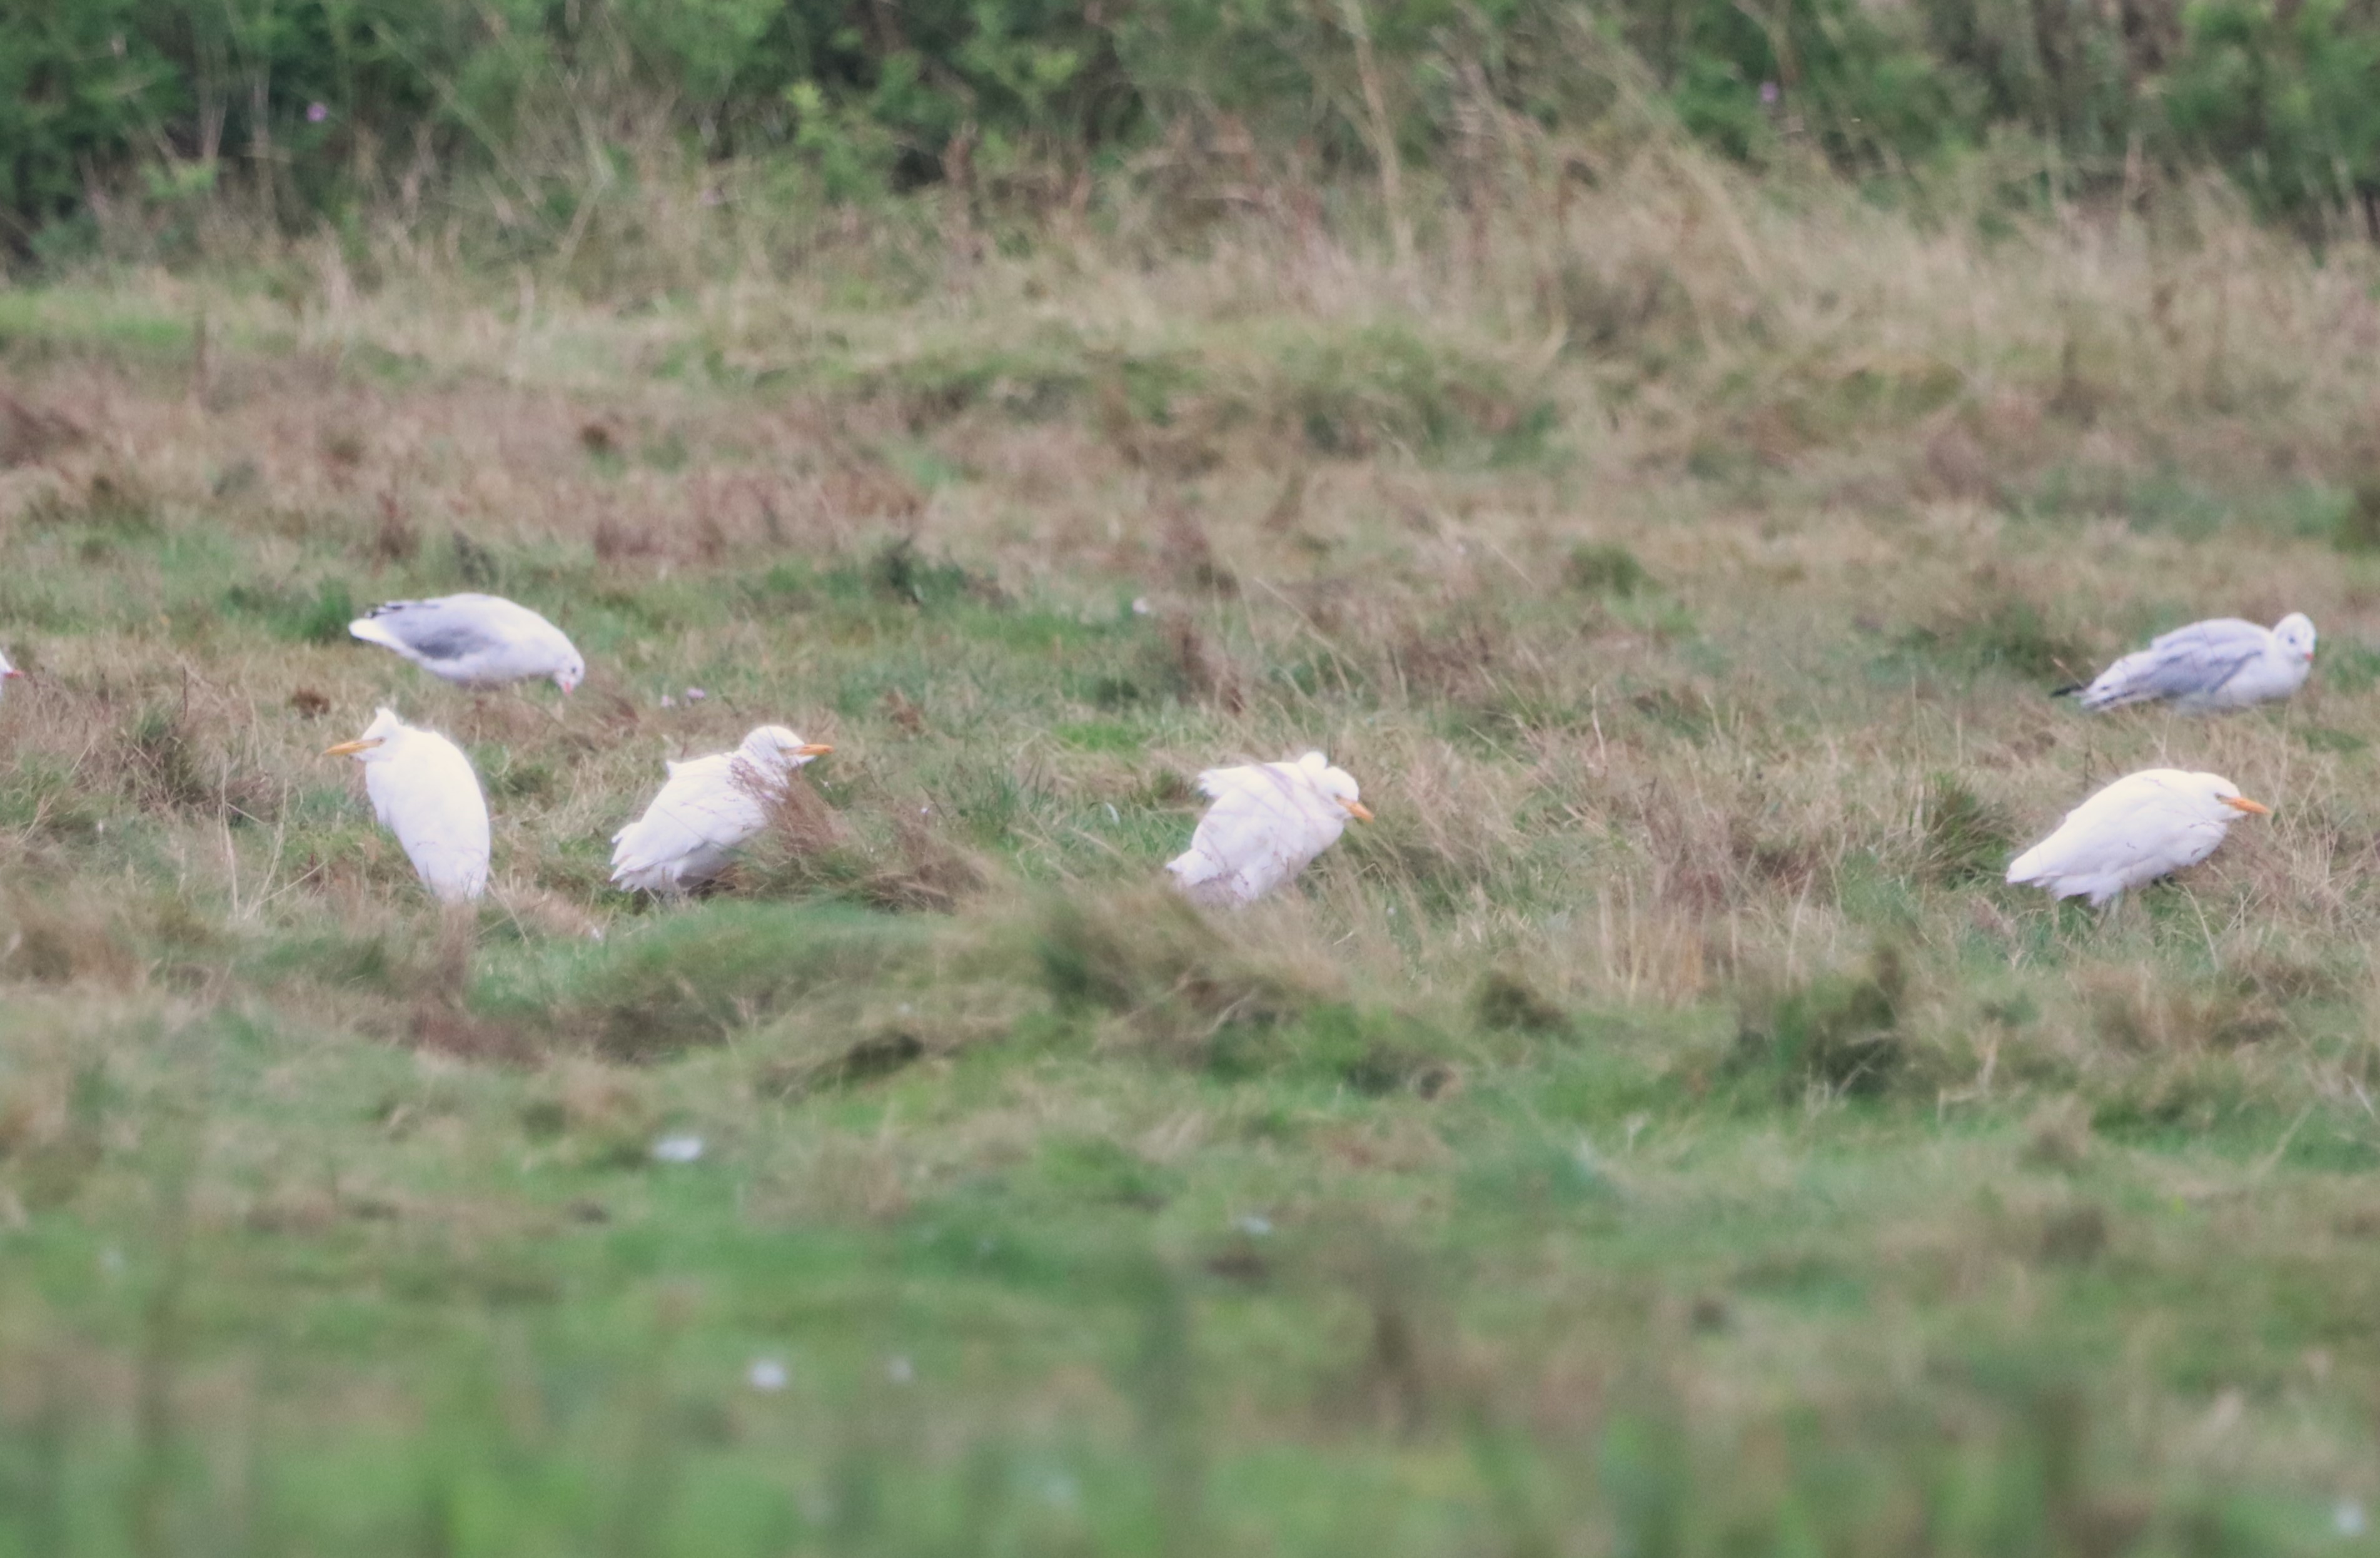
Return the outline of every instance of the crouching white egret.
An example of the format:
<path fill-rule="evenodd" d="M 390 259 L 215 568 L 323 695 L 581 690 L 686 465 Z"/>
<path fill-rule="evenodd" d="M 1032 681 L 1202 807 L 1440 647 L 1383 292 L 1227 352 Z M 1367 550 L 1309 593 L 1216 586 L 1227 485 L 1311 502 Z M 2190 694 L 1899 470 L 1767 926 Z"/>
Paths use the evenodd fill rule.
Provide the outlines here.
<path fill-rule="evenodd" d="M 479 898 L 485 890 L 491 856 L 491 820 L 478 777 L 464 752 L 443 735 L 407 724 L 393 711 L 382 707 L 361 737 L 327 748 L 324 756 L 355 756 L 364 766 L 366 785 L 377 819 L 394 833 L 426 886 L 443 902 L 457 903 Z"/>
<path fill-rule="evenodd" d="M 1350 818 L 1369 822 L 1373 814 L 1360 802 L 1357 782 L 1319 752 L 1309 752 L 1295 761 L 1208 770 L 1198 775 L 1198 788 L 1214 802 L 1197 825 L 1188 850 L 1167 865 L 1178 887 L 1196 901 L 1238 906 L 1252 902 L 1291 880 L 1340 837 Z"/>
<path fill-rule="evenodd" d="M 2204 860 L 2222 843 L 2229 825 L 2244 814 L 2269 814 L 2268 807 L 2243 797 L 2230 780 L 2210 773 L 2153 768 L 2113 782 L 2069 813 L 2056 832 L 2023 853 L 2008 868 L 2009 883 L 2041 886 L 2058 898 L 2086 895 L 2095 908 L 2120 893 Z"/>
<path fill-rule="evenodd" d="M 584 679 L 585 662 L 563 630 L 536 612 L 505 599 L 479 593 L 463 593 L 424 600 L 391 602 L 378 606 L 348 626 L 352 637 L 387 648 L 448 682 L 472 688 L 488 688 L 548 676 L 566 694 Z"/>
<path fill-rule="evenodd" d="M 665 764 L 668 779 L 642 815 L 615 834 L 612 882 L 623 889 L 673 896 L 717 877 L 735 849 L 766 828 L 770 809 L 781 800 L 794 770 L 833 749 L 830 745 L 806 742 L 793 731 L 776 724 L 752 729 L 735 750 Z"/>
<path fill-rule="evenodd" d="M 2316 644 L 2315 627 L 2304 614 L 2291 614 L 2269 629 L 2241 619 L 2225 618 L 2198 622 L 2157 637 L 2148 648 L 2120 658 L 2089 685 L 2060 689 L 2060 695 L 2076 694 L 2082 708 L 2095 712 L 2147 702 L 2164 702 L 2181 713 L 2201 713 L 2237 709 L 2291 696 L 2308 677 Z"/>

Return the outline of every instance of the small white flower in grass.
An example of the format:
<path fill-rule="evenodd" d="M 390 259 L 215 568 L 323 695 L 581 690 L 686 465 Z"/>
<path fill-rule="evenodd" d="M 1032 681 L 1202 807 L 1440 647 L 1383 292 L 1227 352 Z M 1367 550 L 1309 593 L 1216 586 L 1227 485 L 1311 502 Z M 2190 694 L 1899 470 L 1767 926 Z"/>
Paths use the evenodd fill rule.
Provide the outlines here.
<path fill-rule="evenodd" d="M 706 700 L 708 695 L 705 689 L 699 688 L 690 687 L 685 689 L 685 698 L 688 703 L 699 702 Z"/>
<path fill-rule="evenodd" d="M 887 1360 L 886 1369 L 887 1379 L 893 1383 L 905 1386 L 915 1381 L 915 1369 L 913 1363 L 906 1356 L 895 1355 Z"/>
<path fill-rule="evenodd" d="M 674 709 L 676 705 L 676 700 L 674 695 L 663 693 L 659 700 L 659 706 L 663 709 Z"/>
<path fill-rule="evenodd" d="M 2366 1512 L 2360 1501 L 2350 1498 L 2342 1498 L 2336 1502 L 2333 1512 L 2333 1524 L 2336 1530 L 2342 1537 L 2353 1538 L 2364 1534 L 2368 1526 Z"/>
<path fill-rule="evenodd" d="M 1131 603 L 1131 610 L 1134 615 L 1144 616 L 1151 615 L 1152 607 L 1148 598 L 1144 596 L 1135 598 Z"/>
<path fill-rule="evenodd" d="M 783 1361 L 772 1357 L 761 1357 L 752 1361 L 747 1374 L 747 1382 L 753 1390 L 765 1393 L 773 1393 L 783 1390 L 789 1382 L 788 1369 Z"/>
<path fill-rule="evenodd" d="M 318 101 L 310 103 L 306 115 L 307 121 L 310 124 L 321 124 L 327 119 L 329 111 L 326 104 Z"/>
<path fill-rule="evenodd" d="M 674 1133 L 658 1138 L 651 1146 L 650 1153 L 655 1162 L 676 1164 L 690 1163 L 699 1160 L 705 1150 L 705 1143 L 700 1136 L 690 1133 Z"/>
<path fill-rule="evenodd" d="M 1239 1231 L 1252 1237 L 1268 1237 L 1273 1231 L 1273 1224 L 1268 1217 L 1257 1213 L 1247 1213 L 1235 1218 L 1233 1226 Z"/>

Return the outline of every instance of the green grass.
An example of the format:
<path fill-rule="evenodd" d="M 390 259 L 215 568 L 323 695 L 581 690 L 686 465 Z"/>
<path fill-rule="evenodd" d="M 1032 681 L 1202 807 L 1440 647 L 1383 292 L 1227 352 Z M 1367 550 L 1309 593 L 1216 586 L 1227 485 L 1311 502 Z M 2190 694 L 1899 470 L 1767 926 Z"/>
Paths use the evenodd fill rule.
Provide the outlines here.
<path fill-rule="evenodd" d="M 2380 1176 L 2372 774 L 2380 563 L 2335 543 L 2356 444 L 2318 445 L 2304 409 L 2110 397 L 2087 426 L 2058 420 L 2056 354 L 2008 333 L 1864 358 L 1781 250 L 1775 297 L 1746 313 L 1696 300 L 1695 349 L 1650 367 L 1624 322 L 1565 341 L 1402 303 L 1404 283 L 1293 318 L 1188 265 L 1153 325 L 1133 276 L 980 275 L 975 294 L 862 311 L 767 292 L 496 328 L 468 290 L 373 298 L 294 344 L 280 306 L 214 289 L 212 390 L 185 384 L 194 311 L 140 283 L 6 297 L 0 385 L 83 432 L 0 477 L 0 640 L 32 674 L 0 699 L 0 1554 L 1572 1553 L 2325 1553 L 2373 1550 L 2344 1512 L 2380 1507 Z M 2157 761 L 2218 768 L 2274 807 L 2201 869 L 2102 918 L 2004 886 L 2006 858 L 2106 778 Z M 721 749 L 766 720 L 836 746 L 719 894 L 662 907 L 609 891 L 606 843 L 678 756 Z M 1357 774 L 1375 810 L 1279 902 L 1213 918 L 1158 885 L 1195 822 L 1198 768 L 1319 747 Z M 2191 615 L 2295 608 L 2325 631 L 2314 683 L 2292 706 L 2216 723 L 2081 716 L 2047 690 Z M 496 889 L 474 915 L 430 906 L 330 746 L 387 703 L 465 743 L 494 801 Z M 343 635 L 374 600 L 497 588 L 562 621 L 591 662 L 579 693 L 461 694 Z M 2306 371 L 2361 385 L 2370 364 L 2308 325 Z"/>

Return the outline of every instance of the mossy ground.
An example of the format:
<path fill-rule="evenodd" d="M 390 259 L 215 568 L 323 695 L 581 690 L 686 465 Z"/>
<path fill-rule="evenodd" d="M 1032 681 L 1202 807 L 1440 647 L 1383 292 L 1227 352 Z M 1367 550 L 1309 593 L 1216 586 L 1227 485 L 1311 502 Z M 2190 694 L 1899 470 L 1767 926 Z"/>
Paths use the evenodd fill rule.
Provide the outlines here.
<path fill-rule="evenodd" d="M 1720 227 L 1655 221 L 1668 189 L 1610 189 L 1586 267 L 1658 269 L 1663 307 L 1545 326 L 1504 299 L 1583 298 L 1465 272 L 1402 279 L 1283 247 L 1148 272 L 994 260 L 933 297 L 854 305 L 766 287 L 530 313 L 426 281 L 264 295 L 151 277 L 0 295 L 0 639 L 30 673 L 0 705 L 0 1553 L 2324 1552 L 2364 1550 L 2380 1491 L 2380 1051 L 2374 1051 L 2380 569 L 2350 523 L 2374 378 L 2362 260 L 2045 237 L 2021 251 L 1744 205 Z M 2110 776 L 2156 761 L 2217 769 L 2274 807 L 2204 867 L 2101 918 L 1999 884 L 2006 855 Z M 677 757 L 769 720 L 837 748 L 720 895 L 657 908 L 607 890 L 606 841 Z M 1314 747 L 1353 770 L 1377 812 L 1277 903 L 1207 919 L 1152 885 L 1194 823 L 1198 767 Z M 2190 616 L 2294 610 L 2326 635 L 2313 683 L 2289 706 L 2216 723 L 2079 716 L 2046 689 Z M 477 915 L 441 916 L 325 748 L 388 703 L 468 745 L 495 808 L 496 889 Z M 468 586 L 514 594 L 565 624 L 591 663 L 586 688 L 472 697 L 340 636 L 351 605 Z M 2093 352 L 2060 351 L 2052 297 L 2104 298 Z M 2155 331 L 2127 282 L 2168 275 Z"/>

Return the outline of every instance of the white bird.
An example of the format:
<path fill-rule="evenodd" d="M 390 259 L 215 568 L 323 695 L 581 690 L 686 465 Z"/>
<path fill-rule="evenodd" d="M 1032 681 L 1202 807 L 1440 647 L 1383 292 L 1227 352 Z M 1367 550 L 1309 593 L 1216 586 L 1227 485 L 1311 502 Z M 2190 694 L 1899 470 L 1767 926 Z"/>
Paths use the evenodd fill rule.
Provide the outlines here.
<path fill-rule="evenodd" d="M 4 651 L 0 653 L 0 685 L 5 685 L 5 681 L 22 677 L 26 674 L 13 665 Z"/>
<path fill-rule="evenodd" d="M 1319 752 L 1308 752 L 1295 761 L 1215 769 L 1199 773 L 1198 788 L 1214 801 L 1196 829 L 1189 849 L 1167 864 L 1178 888 L 1196 901 L 1237 906 L 1252 902 L 1288 882 L 1341 836 L 1350 818 L 1371 822 L 1373 814 L 1360 802 L 1357 782 Z"/>
<path fill-rule="evenodd" d="M 583 680 L 586 663 L 565 634 L 540 614 L 503 598 L 474 592 L 380 604 L 348 626 L 352 637 L 388 648 L 445 681 L 468 688 L 487 688 L 548 676 L 566 694 Z"/>
<path fill-rule="evenodd" d="M 2096 711 L 2162 700 L 2182 713 L 2200 713 L 2236 709 L 2292 695 L 2308 677 L 2316 644 L 2316 630 L 2306 615 L 2292 613 L 2270 629 L 2239 618 L 2207 619 L 2157 637 L 2147 649 L 2122 657 L 2088 685 L 2058 689 L 2060 696 L 2074 692 L 2084 710 Z"/>
<path fill-rule="evenodd" d="M 2241 814 L 2269 814 L 2269 807 L 2243 797 L 2231 781 L 2211 773 L 2152 768 L 2113 782 L 2069 813 L 2056 831 L 2016 858 L 2006 874 L 2010 884 L 2042 886 L 2058 898 L 2086 895 L 2096 908 L 2126 890 L 2200 862 L 2212 854 Z"/>
<path fill-rule="evenodd" d="M 771 808 L 782 799 L 793 771 L 834 749 L 829 745 L 807 742 L 786 727 L 766 724 L 749 732 L 736 749 L 666 765 L 668 779 L 642 815 L 615 834 L 612 882 L 623 889 L 673 896 L 717 877 L 735 850 L 766 828 Z"/>
<path fill-rule="evenodd" d="M 324 756 L 355 756 L 364 765 L 366 785 L 377 819 L 395 835 L 426 886 L 443 902 L 457 903 L 479 898 L 485 890 L 491 856 L 490 817 L 478 777 L 465 753 L 443 735 L 407 724 L 393 711 L 382 707 L 361 737 L 327 748 Z"/>

